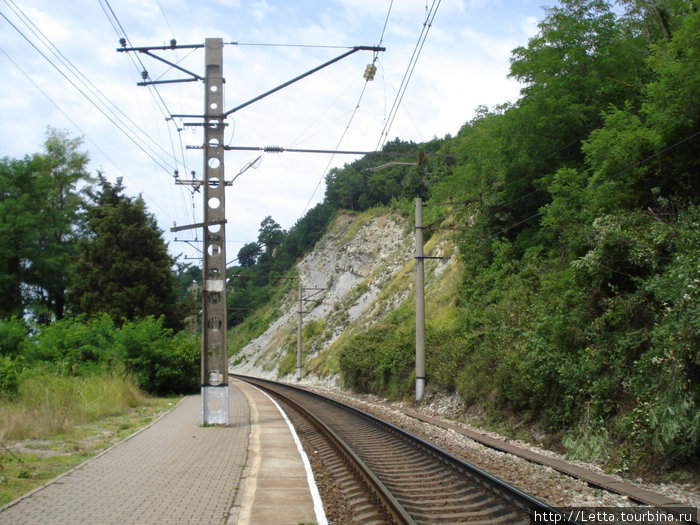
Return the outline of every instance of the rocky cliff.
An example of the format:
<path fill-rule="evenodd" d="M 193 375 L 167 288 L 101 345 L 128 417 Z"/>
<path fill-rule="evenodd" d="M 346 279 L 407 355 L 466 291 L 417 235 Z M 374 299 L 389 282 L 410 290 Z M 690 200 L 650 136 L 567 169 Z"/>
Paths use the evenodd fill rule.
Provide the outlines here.
<path fill-rule="evenodd" d="M 333 385 L 337 380 L 337 351 L 342 339 L 380 320 L 407 299 L 412 298 L 415 266 L 413 228 L 408 217 L 390 212 L 380 215 L 374 210 L 359 215 L 341 214 L 333 222 L 313 250 L 298 262 L 297 271 L 301 282 L 303 302 L 303 328 L 304 379 Z M 298 289 L 296 283 L 282 300 L 278 317 L 263 334 L 248 343 L 235 357 L 231 370 L 236 373 L 294 380 L 296 373 L 296 345 L 298 301 Z M 434 239 L 425 247 L 435 255 L 447 254 L 446 258 L 426 265 L 426 285 L 430 286 L 433 277 L 455 263 L 455 257 L 449 257 L 452 245 L 444 239 Z"/>

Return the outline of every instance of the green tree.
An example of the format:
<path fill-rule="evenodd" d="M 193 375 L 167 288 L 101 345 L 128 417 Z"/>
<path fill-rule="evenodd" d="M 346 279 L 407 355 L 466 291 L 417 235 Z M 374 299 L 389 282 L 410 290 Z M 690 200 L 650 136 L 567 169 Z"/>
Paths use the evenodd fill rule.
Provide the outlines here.
<path fill-rule="evenodd" d="M 18 161 L 5 158 L 0 161 L 0 235 L 3 240 L 0 252 L 0 315 L 22 315 L 28 311 L 41 321 L 62 318 L 66 307 L 66 292 L 70 279 L 85 206 L 83 191 L 92 181 L 86 170 L 88 155 L 79 150 L 83 140 L 69 137 L 67 133 L 49 128 L 43 151 Z"/>
<path fill-rule="evenodd" d="M 25 309 L 25 302 L 22 292 L 22 284 L 27 280 L 28 266 L 36 234 L 41 222 L 37 203 L 33 196 L 37 194 L 36 181 L 31 175 L 28 158 L 20 161 L 4 157 L 0 163 L 0 237 L 2 241 L 0 245 L 0 317 L 23 316 Z"/>
<path fill-rule="evenodd" d="M 77 278 L 71 289 L 71 299 L 76 312 L 94 316 L 100 313 L 106 313 L 116 320 L 124 319 L 133 320 L 148 316 L 165 317 L 166 327 L 180 327 L 182 321 L 177 302 L 177 285 L 172 269 L 174 262 L 167 252 L 167 247 L 153 215 L 149 214 L 142 198 L 131 198 L 122 194 L 124 189 L 120 179 L 113 185 L 99 174 L 100 190 L 92 195 L 93 203 L 88 207 L 87 222 L 88 235 L 79 243 L 80 250 L 76 265 Z"/>
<path fill-rule="evenodd" d="M 267 216 L 260 224 L 258 239 L 258 244 L 265 246 L 265 252 L 268 253 L 272 251 L 278 244 L 280 244 L 284 237 L 284 232 L 281 227 L 271 216 Z"/>
<path fill-rule="evenodd" d="M 254 242 L 250 242 L 243 245 L 243 247 L 239 251 L 237 255 L 238 262 L 240 266 L 245 267 L 250 267 L 255 265 L 259 256 L 261 248 L 259 244 Z"/>

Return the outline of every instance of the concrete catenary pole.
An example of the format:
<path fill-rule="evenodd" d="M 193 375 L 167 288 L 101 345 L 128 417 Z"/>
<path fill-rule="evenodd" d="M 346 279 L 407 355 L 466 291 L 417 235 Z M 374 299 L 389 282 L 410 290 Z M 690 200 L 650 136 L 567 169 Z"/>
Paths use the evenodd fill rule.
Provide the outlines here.
<path fill-rule="evenodd" d="M 423 205 L 421 197 L 415 199 L 415 256 L 416 264 L 415 287 L 415 308 L 416 340 L 415 359 L 416 388 L 415 397 L 416 401 L 421 401 L 423 396 L 425 385 L 425 318 L 424 295 L 424 266 L 423 243 L 423 222 L 422 211 Z"/>
<path fill-rule="evenodd" d="M 224 148 L 223 79 L 222 72 L 223 42 L 221 38 L 207 38 L 205 42 L 205 57 L 204 166 L 204 212 L 203 289 L 201 369 L 202 423 L 224 425 L 229 424 L 226 289 L 226 272 Z"/>
<path fill-rule="evenodd" d="M 302 327 L 303 305 L 303 298 L 302 296 L 303 290 L 300 278 L 299 280 L 298 287 L 298 314 L 297 337 L 297 355 L 296 378 L 297 381 L 301 381 L 302 375 Z"/>

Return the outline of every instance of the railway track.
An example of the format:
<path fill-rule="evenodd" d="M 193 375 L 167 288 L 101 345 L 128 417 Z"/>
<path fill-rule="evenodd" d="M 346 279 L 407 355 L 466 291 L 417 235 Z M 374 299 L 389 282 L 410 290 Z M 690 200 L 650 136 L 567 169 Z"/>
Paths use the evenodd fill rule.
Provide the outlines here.
<path fill-rule="evenodd" d="M 538 523 L 573 523 L 562 514 L 502 481 L 427 442 L 373 416 L 337 401 L 291 386 L 254 378 L 235 376 L 270 393 L 282 404 L 295 425 L 313 449 L 315 458 L 321 461 L 324 469 L 333 480 L 334 487 L 344 500 L 353 523 L 364 524 L 426 524 L 449 523 L 530 524 L 530 516 L 538 515 Z"/>

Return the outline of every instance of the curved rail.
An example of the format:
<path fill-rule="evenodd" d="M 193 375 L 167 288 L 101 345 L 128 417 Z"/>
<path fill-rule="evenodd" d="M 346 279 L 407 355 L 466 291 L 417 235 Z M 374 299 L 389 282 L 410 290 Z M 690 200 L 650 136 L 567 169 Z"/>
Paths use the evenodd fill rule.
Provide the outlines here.
<path fill-rule="evenodd" d="M 442 521 L 453 523 L 488 520 L 494 523 L 528 523 L 535 512 L 551 518 L 552 523 L 576 523 L 560 512 L 499 479 L 426 441 L 376 417 L 343 403 L 297 387 L 261 379 L 242 376 L 233 376 L 262 388 L 288 403 L 301 413 L 328 439 L 354 473 L 373 494 L 396 523 L 436 523 Z"/>

